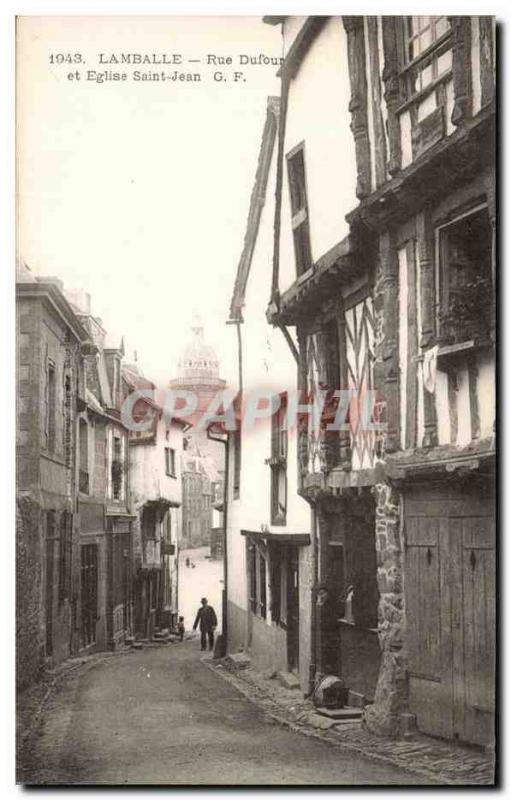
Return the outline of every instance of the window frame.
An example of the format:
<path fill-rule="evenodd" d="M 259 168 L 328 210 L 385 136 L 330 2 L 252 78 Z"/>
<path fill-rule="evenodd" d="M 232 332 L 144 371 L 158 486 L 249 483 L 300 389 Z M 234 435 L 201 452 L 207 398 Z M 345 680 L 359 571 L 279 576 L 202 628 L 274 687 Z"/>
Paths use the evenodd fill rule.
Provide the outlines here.
<path fill-rule="evenodd" d="M 166 447 L 164 448 L 165 454 L 165 472 L 168 477 L 176 478 L 176 452 L 175 448 Z M 170 463 L 168 462 L 170 458 Z"/>
<path fill-rule="evenodd" d="M 286 155 L 291 222 L 296 271 L 297 279 L 303 279 L 313 268 L 313 264 L 310 229 L 310 216 L 308 196 L 307 177 L 305 158 L 305 141 L 302 141 L 290 150 Z M 303 175 L 303 186 L 300 181 L 298 166 L 298 159 L 301 159 L 301 163 Z M 300 197 L 304 201 L 300 206 L 297 202 Z"/>
<path fill-rule="evenodd" d="M 491 234 L 491 223 L 489 213 L 489 202 L 485 200 L 461 209 L 457 209 L 456 213 L 449 215 L 449 218 L 437 223 L 434 228 L 435 246 L 435 326 L 437 340 L 441 341 L 445 335 L 445 328 L 441 318 L 442 313 L 447 309 L 450 294 L 448 274 L 443 264 L 445 246 L 442 240 L 444 232 L 463 221 L 486 210 L 488 217 L 488 227 Z M 493 302 L 495 302 L 495 282 L 491 271 L 492 249 L 491 235 L 490 234 L 490 250 L 489 254 L 490 268 L 489 277 L 491 284 Z"/>
<path fill-rule="evenodd" d="M 89 429 L 88 420 L 80 416 L 78 429 L 79 451 L 79 459 L 78 464 L 79 470 L 78 479 L 79 493 L 89 495 L 90 493 L 90 479 L 89 456 Z M 85 448 L 81 447 L 84 443 L 85 439 Z"/>
<path fill-rule="evenodd" d="M 125 493 L 124 476 L 123 443 L 123 434 L 117 435 L 118 430 L 112 429 L 112 446 L 110 470 L 111 476 L 111 492 L 112 500 L 119 502 L 123 502 Z M 115 477 L 115 464 L 119 464 L 119 475 Z M 118 452 L 116 452 L 116 445 L 117 441 L 119 444 Z"/>
<path fill-rule="evenodd" d="M 248 539 L 246 544 L 247 548 L 247 587 L 249 606 L 252 613 L 261 619 L 267 621 L 269 609 L 268 606 L 268 553 L 264 553 L 260 547 L 253 541 Z"/>
<path fill-rule="evenodd" d="M 452 62 L 450 68 L 439 74 L 436 71 L 438 59 L 446 52 L 453 50 L 453 32 L 451 27 L 437 38 L 432 40 L 431 44 L 411 60 L 407 52 L 409 43 L 412 37 L 408 35 L 407 26 L 411 16 L 399 17 L 396 21 L 398 26 L 399 60 L 400 67 L 399 71 L 401 103 L 395 111 L 398 115 L 410 108 L 415 111 L 420 102 L 426 99 L 429 94 L 436 93 L 443 84 L 448 82 L 452 76 Z M 431 64 L 433 75 L 432 80 L 418 90 L 413 91 L 412 84 L 412 78 L 414 71 L 418 68 L 426 69 Z M 437 109 L 445 104 L 437 96 Z M 446 15 L 441 15 L 434 18 L 433 28 L 440 18 Z M 411 122 L 416 124 L 417 120 Z"/>
<path fill-rule="evenodd" d="M 54 455 L 56 450 L 56 414 L 57 392 L 57 367 L 55 362 L 52 358 L 48 357 L 46 363 L 46 374 L 45 397 L 46 404 L 45 413 L 45 446 L 48 453 Z"/>

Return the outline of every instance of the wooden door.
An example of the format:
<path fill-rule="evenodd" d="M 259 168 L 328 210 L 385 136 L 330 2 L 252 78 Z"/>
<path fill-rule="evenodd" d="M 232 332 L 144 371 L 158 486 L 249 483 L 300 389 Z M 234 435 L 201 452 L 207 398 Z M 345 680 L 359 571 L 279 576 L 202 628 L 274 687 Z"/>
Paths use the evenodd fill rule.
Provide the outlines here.
<path fill-rule="evenodd" d="M 472 498 L 447 496 L 407 500 L 405 536 L 406 537 L 405 578 L 408 662 L 410 697 L 410 710 L 417 715 L 418 727 L 425 733 L 487 745 L 493 741 L 494 700 L 495 618 L 494 526 L 490 505 L 484 498 L 478 504 L 476 492 Z"/>
<path fill-rule="evenodd" d="M 50 657 L 53 653 L 53 623 L 54 591 L 54 546 L 55 542 L 53 538 L 48 538 L 46 542 L 46 573 L 45 582 L 46 586 L 45 595 L 45 618 L 46 640 L 46 655 Z"/>
<path fill-rule="evenodd" d="M 95 643 L 96 639 L 96 626 L 98 615 L 98 569 L 97 546 L 95 543 L 81 546 L 81 587 L 82 645 L 86 647 Z"/>
<path fill-rule="evenodd" d="M 297 670 L 299 663 L 299 585 L 298 554 L 296 548 L 290 548 L 288 562 L 287 585 L 287 638 L 288 660 L 288 667 L 290 671 Z"/>
<path fill-rule="evenodd" d="M 456 726 L 463 730 L 463 739 L 482 744 L 492 743 L 494 731 L 494 683 L 495 661 L 495 571 L 494 528 L 492 520 L 480 518 L 464 519 L 461 559 L 463 598 L 463 655 L 465 702 L 459 707 L 459 720 L 455 719 Z"/>

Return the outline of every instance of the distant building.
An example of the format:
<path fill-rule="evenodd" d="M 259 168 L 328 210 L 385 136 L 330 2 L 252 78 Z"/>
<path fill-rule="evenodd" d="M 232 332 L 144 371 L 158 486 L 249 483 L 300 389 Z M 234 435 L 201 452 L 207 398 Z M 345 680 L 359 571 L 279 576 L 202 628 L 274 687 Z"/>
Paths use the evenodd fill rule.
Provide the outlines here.
<path fill-rule="evenodd" d="M 133 416 L 138 422 L 149 414 L 152 426 L 146 431 L 130 431 L 129 435 L 131 499 L 133 512 L 136 516 L 134 527 L 134 634 L 141 638 L 151 638 L 155 627 L 169 627 L 177 623 L 178 587 L 178 545 L 182 523 L 181 514 L 182 492 L 181 466 L 183 447 L 183 434 L 189 425 L 180 419 L 165 420 L 160 407 L 149 399 L 140 399 L 134 408 Z M 126 397 L 137 389 L 154 389 L 154 384 L 143 376 L 137 364 L 128 364 L 122 368 L 123 393 Z"/>
<path fill-rule="evenodd" d="M 219 481 L 219 474 L 223 469 L 224 448 L 208 438 L 206 431 L 197 430 L 196 425 L 206 411 L 217 394 L 226 388 L 226 381 L 219 377 L 220 365 L 216 352 L 204 339 L 204 330 L 200 320 L 196 317 L 191 328 L 191 336 L 184 349 L 178 363 L 178 375 L 168 383 L 171 389 L 191 392 L 198 398 L 197 411 L 186 419 L 193 425 L 186 438 L 186 449 L 183 455 L 183 522 L 180 548 L 211 546 L 213 484 Z"/>
<path fill-rule="evenodd" d="M 213 456 L 203 453 L 199 444 L 190 439 L 186 441 L 183 456 L 182 474 L 183 478 L 183 520 L 182 533 L 180 545 L 181 549 L 210 546 L 213 521 L 213 506 L 214 488 L 219 479 L 219 475 Z"/>
<path fill-rule="evenodd" d="M 211 534 L 210 544 L 211 550 L 211 557 L 216 560 L 222 559 L 225 551 L 224 532 L 224 490 L 225 476 L 223 472 L 219 475 L 219 480 L 212 483 L 212 511 Z"/>

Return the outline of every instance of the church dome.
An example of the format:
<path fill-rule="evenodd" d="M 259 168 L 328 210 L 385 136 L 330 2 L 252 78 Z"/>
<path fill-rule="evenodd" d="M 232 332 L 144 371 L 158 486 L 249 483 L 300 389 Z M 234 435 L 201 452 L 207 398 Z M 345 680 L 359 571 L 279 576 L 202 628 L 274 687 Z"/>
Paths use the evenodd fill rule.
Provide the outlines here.
<path fill-rule="evenodd" d="M 214 349 L 204 341 L 204 333 L 202 323 L 198 320 L 193 321 L 191 338 L 186 345 L 180 358 L 178 364 L 178 378 L 183 379 L 205 379 L 218 380 L 219 376 L 219 361 Z"/>

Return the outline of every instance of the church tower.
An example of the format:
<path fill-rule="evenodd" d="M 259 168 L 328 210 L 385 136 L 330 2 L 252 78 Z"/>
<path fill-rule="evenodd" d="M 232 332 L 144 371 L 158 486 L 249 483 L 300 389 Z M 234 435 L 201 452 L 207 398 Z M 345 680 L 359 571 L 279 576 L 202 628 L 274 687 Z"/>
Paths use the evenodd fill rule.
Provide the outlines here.
<path fill-rule="evenodd" d="M 187 435 L 186 448 L 183 454 L 183 484 L 182 535 L 180 547 L 184 549 L 211 545 L 212 507 L 216 495 L 223 484 L 224 464 L 224 449 L 222 445 L 208 439 L 206 430 L 197 430 L 196 426 L 199 420 L 209 407 L 214 397 L 226 387 L 226 381 L 220 378 L 220 366 L 218 357 L 213 348 L 205 342 L 203 325 L 197 314 L 192 321 L 190 337 L 184 348 L 178 363 L 178 375 L 169 382 L 169 389 L 193 392 L 198 400 L 196 413 L 186 418 L 193 425 Z"/>

